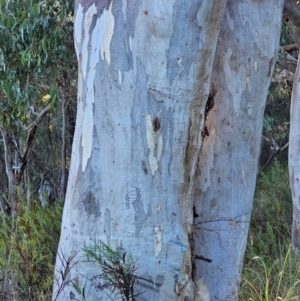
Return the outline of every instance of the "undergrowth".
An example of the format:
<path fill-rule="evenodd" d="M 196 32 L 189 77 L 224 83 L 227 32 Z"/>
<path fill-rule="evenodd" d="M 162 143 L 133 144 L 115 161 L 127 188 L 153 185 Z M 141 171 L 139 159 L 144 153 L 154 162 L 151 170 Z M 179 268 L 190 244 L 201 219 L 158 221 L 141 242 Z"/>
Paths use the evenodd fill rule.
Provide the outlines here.
<path fill-rule="evenodd" d="M 248 242 L 245 256 L 242 281 L 239 300 L 244 301 L 250 300 L 259 301 L 285 301 L 300 300 L 300 254 L 292 254 L 290 244 L 290 232 L 292 212 L 292 207 L 287 166 L 281 163 L 276 162 L 258 177 Z M 20 213 L 18 214 L 12 231 L 12 219 L 4 213 L 0 211 L 0 300 L 7 301 L 46 301 L 51 300 L 53 281 L 53 272 L 60 232 L 60 226 L 62 210 L 62 204 L 58 203 L 44 208 L 36 201 L 20 200 Z M 88 280 L 96 290 L 110 289 L 113 297 L 123 300 L 136 300 L 137 294 L 134 289 L 137 278 L 135 272 L 137 268 L 136 262 L 131 255 L 113 250 L 102 242 L 98 242 L 91 246 L 85 246 L 83 250 L 88 260 L 97 264 L 99 268 L 99 274 Z M 81 287 L 73 282 L 73 288 L 85 301 L 85 286 Z"/>
<path fill-rule="evenodd" d="M 59 238 L 62 210 L 62 204 L 58 203 L 44 208 L 36 201 L 20 200 L 20 211 L 12 228 L 12 219 L 6 214 L 0 211 L 0 300 L 7 301 L 40 301 L 51 300 L 54 266 Z"/>
<path fill-rule="evenodd" d="M 88 262 L 94 262 L 98 267 L 100 272 L 96 275 L 93 275 L 91 279 L 88 279 L 96 291 L 101 291 L 108 290 L 111 294 L 107 297 L 112 300 L 131 301 L 137 300 L 137 296 L 141 293 L 136 293 L 136 284 L 138 277 L 136 273 L 137 268 L 138 270 L 137 261 L 130 253 L 125 252 L 121 246 L 114 250 L 108 245 L 101 241 L 96 241 L 92 245 L 83 247 L 83 251 Z M 81 297 L 83 301 L 87 301 L 85 294 L 86 286 L 87 282 L 82 288 L 73 280 L 72 286 Z"/>
<path fill-rule="evenodd" d="M 292 254 L 290 243 L 290 231 L 292 219 L 292 205 L 287 166 L 276 162 L 263 173 L 258 178 L 248 242 L 244 260 L 243 277 L 240 294 L 240 301 L 252 300 L 257 301 L 274 301 L 280 300 L 285 301 L 300 300 L 300 258 L 299 254 Z"/>
<path fill-rule="evenodd" d="M 14 221 L 4 212 L 0 211 L 0 301 L 48 301 L 52 300 L 54 269 L 60 232 L 62 209 L 62 203 L 57 202 L 53 205 L 42 207 L 38 201 L 21 199 L 19 205 L 19 212 Z M 136 261 L 131 255 L 118 249 L 114 250 L 104 243 L 100 241 L 82 249 L 86 257 L 85 261 L 97 263 L 100 272 L 89 280 L 96 291 L 108 289 L 112 295 L 107 298 L 127 301 L 136 299 L 137 295 L 135 288 L 137 277 L 135 273 L 137 268 Z M 55 292 L 53 300 L 56 300 L 65 286 L 71 284 L 81 299 L 85 301 L 85 287 L 87 283 L 81 288 L 74 279 L 69 279 L 69 273 L 78 262 L 75 258 L 78 252 L 68 256 L 62 251 L 57 254 L 63 268 L 57 275 L 59 281 L 54 281 Z M 71 291 L 72 300 L 77 300 Z"/>

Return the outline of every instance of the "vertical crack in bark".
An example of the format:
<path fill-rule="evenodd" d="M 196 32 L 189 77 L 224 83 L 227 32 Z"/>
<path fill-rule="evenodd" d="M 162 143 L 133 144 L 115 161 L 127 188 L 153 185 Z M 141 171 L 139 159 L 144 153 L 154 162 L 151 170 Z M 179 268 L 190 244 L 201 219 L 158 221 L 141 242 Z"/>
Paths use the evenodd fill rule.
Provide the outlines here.
<path fill-rule="evenodd" d="M 190 155 L 189 151 L 191 138 L 191 120 L 189 120 L 188 131 L 188 136 L 186 148 L 185 153 L 184 163 L 185 167 L 185 179 L 187 183 L 190 183 L 189 164 L 190 164 L 189 153 Z"/>
<path fill-rule="evenodd" d="M 191 257 L 192 269 L 191 273 L 192 281 L 194 281 L 195 280 L 196 272 L 195 254 L 194 250 L 195 246 L 194 230 L 192 231 L 194 232 L 188 233 L 188 239 L 190 247 L 191 253 Z"/>
<path fill-rule="evenodd" d="M 213 83 L 212 82 L 210 91 L 206 104 L 205 109 L 204 124 L 202 134 L 202 144 L 203 146 L 204 138 L 207 136 L 209 136 L 209 132 L 207 126 L 207 118 L 209 113 L 212 109 L 213 108 L 215 103 L 214 102 L 214 98 L 217 92 L 217 91 L 215 88 Z"/>
<path fill-rule="evenodd" d="M 208 259 L 200 255 L 196 255 L 195 252 L 195 239 L 194 235 L 195 223 L 195 219 L 200 216 L 197 214 L 195 205 L 193 205 L 193 232 L 188 234 L 188 237 L 191 251 L 192 273 L 191 273 L 193 282 L 195 280 L 196 272 L 196 264 L 195 260 L 197 259 L 204 260 L 211 263 L 211 259 Z M 199 156 L 202 148 L 203 146 L 205 136 L 209 136 L 209 133 L 207 127 L 207 118 L 209 113 L 212 109 L 214 106 L 215 102 L 214 98 L 217 92 L 215 88 L 213 83 L 212 82 L 211 87 L 205 107 L 204 124 L 202 134 L 202 144 L 200 149 L 196 166 L 196 171 L 198 168 L 199 160 Z M 186 156 L 185 161 L 189 160 L 188 159 L 187 156 L 189 144 L 189 142 L 187 143 Z"/>

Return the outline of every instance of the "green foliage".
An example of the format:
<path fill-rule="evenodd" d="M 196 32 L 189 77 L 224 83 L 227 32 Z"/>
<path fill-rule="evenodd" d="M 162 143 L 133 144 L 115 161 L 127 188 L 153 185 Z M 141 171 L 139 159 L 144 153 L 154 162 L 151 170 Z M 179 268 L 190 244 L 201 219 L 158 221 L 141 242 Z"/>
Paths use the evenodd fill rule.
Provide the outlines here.
<path fill-rule="evenodd" d="M 78 252 L 74 252 L 68 256 L 61 251 L 57 251 L 57 258 L 60 262 L 61 269 L 56 270 L 56 272 L 54 282 L 54 287 L 53 291 L 54 291 L 52 298 L 53 301 L 56 301 L 66 286 L 73 283 L 74 280 L 69 277 L 71 275 L 69 275 L 71 271 L 78 263 L 76 259 Z M 85 296 L 85 292 L 83 289 L 82 295 Z M 76 288 L 75 284 L 74 287 Z"/>
<path fill-rule="evenodd" d="M 244 280 L 242 284 L 240 300 L 271 301 L 280 300 L 284 301 L 299 300 L 300 290 L 300 256 L 292 256 L 290 246 L 289 248 L 287 243 L 282 249 L 281 252 L 276 259 L 272 261 L 269 259 L 256 256 L 244 269 Z"/>
<path fill-rule="evenodd" d="M 266 171 L 261 174 L 257 181 L 256 191 L 247 247 L 245 257 L 243 273 L 243 279 L 240 296 L 240 301 L 253 300 L 265 301 L 286 300 L 298 300 L 300 292 L 299 278 L 300 274 L 300 256 L 292 256 L 290 245 L 290 230 L 292 219 L 292 211 L 291 192 L 289 186 L 288 168 L 285 164 L 275 161 Z"/>
<path fill-rule="evenodd" d="M 127 255 L 125 251 L 121 247 L 116 250 L 113 249 L 101 241 L 99 241 L 90 246 L 85 246 L 83 250 L 88 260 L 94 262 L 99 265 L 100 273 L 99 275 L 95 275 L 90 279 L 96 290 L 100 290 L 109 289 L 118 300 L 127 301 L 133 301 L 138 295 L 134 290 L 138 278 L 135 272 L 137 270 L 136 261 L 131 254 Z M 73 281 L 73 287 L 82 297 L 84 301 L 85 301 L 85 293 L 86 283 L 82 288 Z"/>
<path fill-rule="evenodd" d="M 47 86 L 52 87 L 51 100 L 55 104 L 57 85 L 56 81 L 63 66 L 67 64 L 70 69 L 75 60 L 70 59 L 70 49 L 73 50 L 72 39 L 68 38 L 72 35 L 72 23 L 70 18 L 70 14 L 73 10 L 73 1 L 40 0 L 0 0 L 0 97 L 1 103 L 0 116 L 0 120 L 7 126 L 11 125 L 12 121 L 17 121 L 22 117 L 26 116 L 29 106 L 33 104 L 37 104 L 37 99 L 41 97 L 41 84 L 47 84 Z"/>
<path fill-rule="evenodd" d="M 278 53 L 277 61 L 269 91 L 265 111 L 263 130 L 263 140 L 261 152 L 260 164 L 263 171 L 275 157 L 283 162 L 287 160 L 287 148 L 285 147 L 288 141 L 289 135 L 290 105 L 290 99 L 292 91 L 293 79 L 293 74 L 295 71 L 295 65 L 287 63 L 287 53 L 285 50 L 285 46 L 292 44 L 293 40 L 290 36 L 287 22 L 283 22 L 282 27 L 280 43 L 282 47 Z M 296 52 L 289 52 L 289 56 L 294 56 L 295 60 L 297 57 Z"/>
<path fill-rule="evenodd" d="M 251 224 L 249 235 L 253 235 L 253 240 L 257 242 L 255 244 L 258 248 L 259 254 L 267 254 L 263 252 L 263 248 L 265 248 L 268 255 L 270 255 L 269 251 L 273 249 L 273 244 L 283 244 L 283 238 L 286 238 L 290 233 L 290 228 L 292 220 L 291 191 L 290 192 L 288 170 L 286 165 L 275 160 L 274 163 L 264 172 L 260 175 L 257 181 Z M 267 245 L 269 241 L 272 245 Z"/>
<path fill-rule="evenodd" d="M 52 292 L 54 266 L 60 233 L 60 226 L 62 211 L 62 204 L 58 202 L 54 205 L 43 208 L 35 201 L 28 202 L 22 199 L 19 204 L 19 214 L 15 222 L 14 230 L 11 229 L 12 222 L 11 218 L 0 211 L 1 228 L 0 226 L 0 278 L 2 287 L 6 288 L 1 290 L 3 295 L 1 300 L 8 300 L 37 301 L 50 300 Z"/>
<path fill-rule="evenodd" d="M 38 195 L 47 185 L 51 191 L 51 200 L 64 197 L 62 178 L 62 174 L 67 174 L 68 165 L 61 163 L 70 162 L 71 145 L 74 131 L 76 104 L 76 82 L 77 74 L 76 59 L 73 42 L 73 18 L 74 0 L 61 0 L 0 0 L 0 126 L 6 129 L 8 133 L 8 141 L 7 145 L 0 144 L 0 153 L 8 152 L 14 162 L 7 162 L 3 159 L 0 169 L 5 172 L 4 162 L 12 168 L 15 175 L 16 183 L 9 183 L 11 187 L 16 184 L 28 192 Z M 1 193 L 8 193 L 7 180 L 2 177 L 0 182 Z M 39 119 L 39 114 L 47 107 L 47 112 Z"/>
<path fill-rule="evenodd" d="M 281 34 L 280 41 L 280 45 L 286 45 L 293 44 L 294 42 L 291 36 L 290 37 L 288 22 L 284 21 L 285 22 L 282 22 Z"/>

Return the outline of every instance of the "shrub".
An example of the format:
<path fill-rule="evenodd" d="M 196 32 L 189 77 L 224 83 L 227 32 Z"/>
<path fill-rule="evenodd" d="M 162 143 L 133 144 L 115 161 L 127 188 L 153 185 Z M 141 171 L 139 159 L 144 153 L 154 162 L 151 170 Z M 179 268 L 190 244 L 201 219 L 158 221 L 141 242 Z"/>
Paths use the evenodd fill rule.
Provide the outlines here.
<path fill-rule="evenodd" d="M 20 210 L 19 214 L 14 222 L 14 228 L 12 231 L 12 219 L 4 213 L 0 213 L 0 264 L 1 300 L 12 301 L 10 300 L 35 301 L 51 300 L 54 266 L 60 233 L 60 228 L 62 209 L 62 204 L 57 202 L 53 205 L 44 208 L 36 201 L 27 202 L 23 199 L 20 203 Z"/>

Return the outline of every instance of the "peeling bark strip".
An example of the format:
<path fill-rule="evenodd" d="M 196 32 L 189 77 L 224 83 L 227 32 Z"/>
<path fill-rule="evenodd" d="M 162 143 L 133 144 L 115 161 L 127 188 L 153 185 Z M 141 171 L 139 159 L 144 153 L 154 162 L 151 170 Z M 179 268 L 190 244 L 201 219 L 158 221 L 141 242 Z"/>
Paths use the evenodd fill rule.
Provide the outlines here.
<path fill-rule="evenodd" d="M 189 237 L 193 237 L 193 217 L 192 191 L 197 158 L 202 143 L 201 136 L 206 102 L 209 93 L 210 77 L 220 26 L 226 1 L 179 0 L 159 1 L 138 0 L 134 1 L 105 1 L 101 0 L 87 1 L 77 1 L 74 29 L 76 51 L 79 64 L 78 109 L 71 167 L 64 211 L 59 249 L 70 255 L 73 250 L 80 250 L 83 243 L 100 239 L 114 248 L 120 245 L 138 259 L 140 277 L 137 292 L 143 292 L 137 299 L 142 300 L 199 300 L 203 281 L 194 281 L 192 276 L 194 255 Z M 78 279 L 79 286 L 85 282 L 85 277 L 100 274 L 96 266 L 84 262 L 70 272 L 70 279 Z M 86 289 L 88 300 L 108 300 L 104 292 L 96 292 L 92 287 Z M 78 298 L 72 288 L 66 287 L 58 300 L 67 300 L 70 291 Z M 56 270 L 58 275 L 62 267 L 58 258 Z M 102 215 L 99 208 L 104 210 Z"/>
<path fill-rule="evenodd" d="M 203 277 L 211 293 L 211 301 L 238 300 L 238 296 L 242 265 L 250 218 L 256 178 L 265 102 L 277 52 L 281 25 L 282 1 L 275 0 L 257 1 L 242 1 L 228 0 L 225 14 L 220 33 L 211 81 L 218 91 L 214 96 L 214 106 L 208 103 L 205 124 L 207 131 L 205 135 L 199 158 L 199 163 L 194 196 L 195 210 L 199 216 L 195 218 L 195 252 L 213 261 L 196 260 L 196 279 Z"/>

